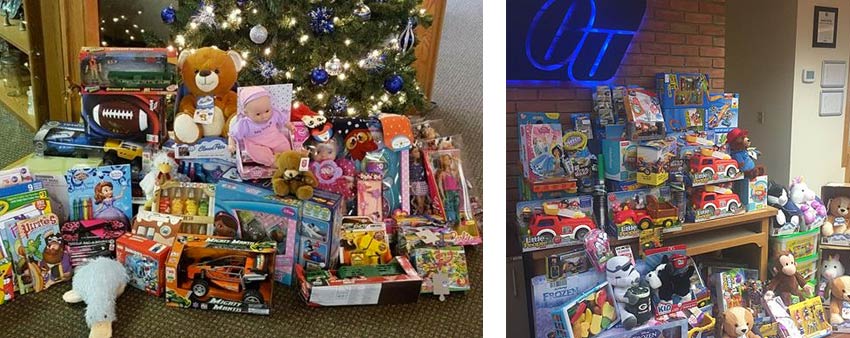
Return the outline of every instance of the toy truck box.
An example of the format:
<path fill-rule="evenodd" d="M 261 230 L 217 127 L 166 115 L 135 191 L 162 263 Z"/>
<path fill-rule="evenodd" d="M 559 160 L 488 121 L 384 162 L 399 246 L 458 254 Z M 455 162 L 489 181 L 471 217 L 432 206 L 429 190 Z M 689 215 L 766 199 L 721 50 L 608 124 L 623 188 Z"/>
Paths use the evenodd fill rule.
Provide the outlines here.
<path fill-rule="evenodd" d="M 681 229 L 682 220 L 679 216 L 678 208 L 672 202 L 672 193 L 670 188 L 666 186 L 641 189 L 629 191 L 613 192 L 608 194 L 608 217 L 607 232 L 619 239 L 639 238 L 640 231 L 656 227 L 662 227 L 664 233 L 677 231 Z"/>
<path fill-rule="evenodd" d="M 360 305 L 380 305 L 413 303 L 418 300 L 422 283 L 422 279 L 405 256 L 396 256 L 389 264 L 377 266 L 342 267 L 338 270 L 308 270 L 300 265 L 295 265 L 295 279 L 299 293 L 308 306 L 314 307 Z"/>
<path fill-rule="evenodd" d="M 638 145 L 636 150 L 637 168 L 636 178 L 638 183 L 647 185 L 656 186 L 663 184 L 669 179 L 669 172 L 676 170 L 671 170 L 670 165 L 671 160 L 676 156 L 676 143 L 674 138 L 666 138 L 663 140 L 657 140 L 644 142 Z"/>
<path fill-rule="evenodd" d="M 738 195 L 728 188 L 712 185 L 701 187 L 691 188 L 689 208 L 686 218 L 689 222 L 700 222 L 723 217 L 735 215 L 747 211 Z"/>
<path fill-rule="evenodd" d="M 579 274 L 568 276 L 562 281 L 557 283 L 553 283 L 547 280 L 546 276 L 536 276 L 531 279 L 532 295 L 532 302 L 534 322 L 535 338 L 546 338 L 555 336 L 558 331 L 551 315 L 552 311 L 561 308 L 567 303 L 573 300 L 584 293 L 605 281 L 605 274 L 594 270 Z"/>
<path fill-rule="evenodd" d="M 606 139 L 602 141 L 602 152 L 605 159 L 604 163 L 605 167 L 605 177 L 610 180 L 619 181 L 636 181 L 637 157 L 637 144 L 633 141 L 613 139 Z"/>
<path fill-rule="evenodd" d="M 726 154 L 715 153 L 716 155 L 707 156 L 702 154 L 696 154 L 689 159 L 690 173 L 689 177 L 691 186 L 701 186 L 729 182 L 741 179 L 745 176 L 739 168 L 737 161 L 730 157 L 722 156 Z"/>
<path fill-rule="evenodd" d="M 213 235 L 215 231 L 214 222 L 214 209 L 216 194 L 216 186 L 212 184 L 170 181 L 165 183 L 155 192 L 151 208 L 160 213 L 182 217 L 181 229 L 177 229 L 177 233 L 186 233 L 208 235 Z"/>
<path fill-rule="evenodd" d="M 274 280 L 285 285 L 290 285 L 296 252 L 295 246 L 298 241 L 297 229 L 301 210 L 302 202 L 292 197 L 279 197 L 269 190 L 239 182 L 220 180 L 216 187 L 215 222 L 215 234 L 220 236 L 237 237 L 243 240 L 270 242 L 275 242 L 275 259 Z"/>
<path fill-rule="evenodd" d="M 562 307 L 551 312 L 556 330 L 556 337 L 563 338 L 583 338 L 590 337 L 590 333 L 599 334 L 615 326 L 620 320 L 615 303 L 615 296 L 611 287 L 606 280 L 566 304 Z"/>
<path fill-rule="evenodd" d="M 177 53 L 176 49 L 160 48 L 127 48 L 105 47 L 83 47 L 79 53 L 81 81 L 85 92 L 110 91 L 139 92 L 177 92 Z"/>
<path fill-rule="evenodd" d="M 341 195 L 321 190 L 315 190 L 313 198 L 303 201 L 301 212 L 301 222 L 299 232 L 296 264 L 304 266 L 307 270 L 316 269 L 326 269 L 335 266 L 338 260 L 339 242 L 338 238 L 341 224 L 343 204 Z"/>
<path fill-rule="evenodd" d="M 685 73 L 658 73 L 656 76 L 656 87 L 661 105 L 664 109 L 671 108 L 704 108 L 708 100 L 709 78 L 707 74 Z"/>
<path fill-rule="evenodd" d="M 165 120 L 167 106 L 173 97 L 158 94 L 142 93 L 103 92 L 103 93 L 82 94 L 82 109 L 81 113 L 86 127 L 86 133 L 95 137 L 117 139 L 158 145 L 165 140 L 166 133 Z"/>
<path fill-rule="evenodd" d="M 517 221 L 518 231 L 523 251 L 530 251 L 577 244 L 592 230 L 598 228 L 593 219 L 593 212 L 592 197 L 585 195 L 556 199 L 521 202 L 517 203 Z"/>
<path fill-rule="evenodd" d="M 179 234 L 166 261 L 166 306 L 244 313 L 269 315 L 272 303 L 274 264 L 276 242 L 257 242 L 190 234 Z"/>
<path fill-rule="evenodd" d="M 171 247 L 161 243 L 139 236 L 131 234 L 125 234 L 117 239 L 116 256 L 117 260 L 125 266 L 129 279 L 129 284 L 139 289 L 155 296 L 161 296 L 165 288 L 165 264 Z"/>

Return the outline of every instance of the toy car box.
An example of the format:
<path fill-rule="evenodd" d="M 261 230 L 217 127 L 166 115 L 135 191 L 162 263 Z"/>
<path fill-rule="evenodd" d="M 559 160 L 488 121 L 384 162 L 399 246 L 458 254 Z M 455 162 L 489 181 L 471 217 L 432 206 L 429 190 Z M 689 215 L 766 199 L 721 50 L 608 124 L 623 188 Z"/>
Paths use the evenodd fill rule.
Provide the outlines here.
<path fill-rule="evenodd" d="M 737 161 L 728 156 L 718 155 L 719 157 L 700 154 L 694 154 L 689 160 L 690 173 L 688 177 L 690 186 L 701 186 L 729 182 L 739 180 L 744 178 L 744 174 L 739 168 Z"/>
<path fill-rule="evenodd" d="M 150 143 L 158 145 L 165 140 L 165 115 L 167 98 L 164 94 L 106 92 L 102 93 L 82 94 L 82 109 L 81 114 L 85 123 L 87 134 L 103 138 L 109 138 Z"/>
<path fill-rule="evenodd" d="M 658 140 L 643 142 L 637 146 L 636 156 L 637 162 L 637 172 L 636 177 L 638 183 L 647 185 L 656 186 L 663 184 L 668 180 L 670 171 L 669 164 L 671 159 L 676 156 L 676 143 L 674 138 L 668 138 L 663 140 Z"/>
<path fill-rule="evenodd" d="M 686 219 L 690 222 L 700 222 L 734 215 L 746 212 L 746 210 L 738 195 L 728 188 L 712 185 L 690 188 L 690 200 Z"/>
<path fill-rule="evenodd" d="M 535 338 L 546 338 L 555 336 L 558 331 L 556 327 L 551 314 L 554 310 L 562 308 L 565 304 L 573 300 L 584 293 L 605 281 L 605 274 L 592 269 L 591 271 L 575 275 L 567 276 L 563 283 L 553 283 L 547 280 L 546 276 L 536 276 L 531 279 L 532 295 L 532 302 L 534 322 Z"/>
<path fill-rule="evenodd" d="M 114 91 L 132 91 L 157 92 L 162 91 L 175 92 L 177 88 L 177 53 L 176 49 L 158 48 L 147 48 L 83 47 L 79 54 L 81 81 L 85 91 L 92 92 L 103 90 Z"/>
<path fill-rule="evenodd" d="M 76 267 L 96 257 L 106 257 L 115 258 L 116 239 L 122 236 L 126 231 L 126 227 L 122 222 L 114 220 L 109 221 L 103 220 L 84 220 L 82 221 L 76 221 L 64 222 L 60 229 L 66 249 L 70 256 L 70 263 L 72 267 Z"/>
<path fill-rule="evenodd" d="M 599 334 L 611 328 L 620 321 L 619 314 L 616 308 L 613 290 L 607 281 L 603 281 L 578 297 L 569 302 L 562 307 L 551 312 L 556 330 L 556 337 L 567 338 L 586 338 L 594 334 Z"/>
<path fill-rule="evenodd" d="M 678 208 L 672 202 L 671 188 L 665 186 L 609 193 L 607 198 L 608 204 L 608 217 L 607 232 L 618 239 L 639 238 L 640 231 L 657 227 L 663 227 L 663 232 L 673 232 L 681 229 L 682 220 L 679 216 Z"/>
<path fill-rule="evenodd" d="M 614 139 L 606 139 L 602 141 L 602 152 L 605 159 L 605 177 L 610 180 L 619 181 L 636 181 L 637 157 L 637 144 L 633 141 Z"/>
<path fill-rule="evenodd" d="M 668 132 L 668 134 L 689 131 L 700 131 L 704 130 L 704 123 L 705 109 L 701 108 L 664 108 L 663 111 L 665 126 Z"/>
<path fill-rule="evenodd" d="M 216 191 L 214 184 L 180 182 L 172 181 L 166 183 L 156 190 L 151 208 L 156 208 L 157 212 L 170 215 L 182 217 L 182 227 L 176 232 L 209 235 L 214 235 L 214 210 Z"/>
<path fill-rule="evenodd" d="M 165 288 L 165 263 L 171 248 L 170 246 L 139 236 L 131 234 L 126 234 L 118 238 L 117 243 L 116 256 L 117 260 L 125 266 L 129 279 L 129 284 L 136 288 L 144 291 L 156 296 L 161 296 Z"/>
<path fill-rule="evenodd" d="M 657 88 L 660 103 L 663 108 L 704 108 L 708 100 L 709 78 L 707 74 L 685 73 L 658 73 L 656 76 L 656 90 Z"/>
<path fill-rule="evenodd" d="M 176 307 L 269 315 L 272 303 L 272 296 L 275 252 L 276 242 L 257 242 L 190 234 L 179 234 L 166 262 L 166 305 Z"/>
<path fill-rule="evenodd" d="M 341 224 L 341 220 L 344 206 L 340 195 L 322 190 L 316 190 L 313 197 L 308 200 L 303 201 L 301 212 L 301 222 L 299 232 L 296 264 L 304 266 L 307 270 L 314 269 L 327 269 L 335 266 L 338 260 L 339 242 L 338 238 Z"/>
<path fill-rule="evenodd" d="M 144 210 L 138 210 L 137 214 L 132 223 L 132 233 L 138 236 L 149 239 L 168 246 L 173 245 L 173 241 L 177 234 L 182 228 L 182 217 Z"/>
<path fill-rule="evenodd" d="M 242 240 L 270 242 L 275 242 L 275 259 L 274 280 L 286 285 L 291 285 L 293 267 L 296 254 L 295 245 L 298 240 L 297 231 L 302 202 L 292 197 L 279 197 L 269 190 L 249 185 L 244 183 L 222 180 L 216 186 L 215 223 L 215 234 L 223 236 L 236 236 Z M 231 230 L 228 225 L 237 225 Z"/>
<path fill-rule="evenodd" d="M 405 256 L 396 256 L 390 264 L 372 267 L 365 266 L 353 267 L 343 267 L 350 270 L 345 272 L 345 276 L 341 276 L 339 270 L 307 270 L 301 265 L 295 265 L 295 279 L 302 298 L 310 307 L 361 305 L 380 305 L 413 303 L 418 300 L 422 283 L 422 279 Z"/>
<path fill-rule="evenodd" d="M 578 244 L 589 231 L 597 228 L 593 215 L 592 197 L 586 195 L 556 199 L 532 201 L 518 203 L 516 209 L 518 232 L 523 251 L 529 251 Z"/>
<path fill-rule="evenodd" d="M 95 137 L 87 134 L 85 126 L 79 123 L 49 121 L 44 123 L 34 136 L 33 141 L 36 155 L 41 156 L 75 157 L 81 158 L 104 159 L 105 162 L 118 164 L 127 163 L 140 167 L 143 148 L 141 144 L 123 140 Z"/>
<path fill-rule="evenodd" d="M 705 111 L 705 128 L 720 133 L 727 133 L 738 126 L 738 113 L 739 93 L 709 93 L 707 104 Z"/>
<path fill-rule="evenodd" d="M 763 209 L 767 207 L 767 200 L 768 178 L 765 174 L 762 176 L 754 177 L 751 179 L 744 179 L 735 181 L 735 189 L 741 199 L 741 201 L 746 207 L 746 211 L 754 211 Z"/>

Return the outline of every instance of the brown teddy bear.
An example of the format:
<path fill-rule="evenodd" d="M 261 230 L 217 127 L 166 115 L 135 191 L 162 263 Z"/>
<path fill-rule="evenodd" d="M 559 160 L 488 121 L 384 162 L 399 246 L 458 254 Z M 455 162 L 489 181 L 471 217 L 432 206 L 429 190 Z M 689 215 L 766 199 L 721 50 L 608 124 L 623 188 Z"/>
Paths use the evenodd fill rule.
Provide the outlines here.
<path fill-rule="evenodd" d="M 179 104 L 179 112 L 174 119 L 173 128 L 175 140 L 182 143 L 193 143 L 202 137 L 217 136 L 226 137 L 230 119 L 237 113 L 237 95 L 233 88 L 237 81 L 238 73 L 243 65 L 243 60 L 237 52 L 231 50 L 226 52 L 213 47 L 206 47 L 195 50 L 186 50 L 181 53 L 177 63 L 184 86 L 187 88 L 188 94 L 182 97 Z"/>
<path fill-rule="evenodd" d="M 275 157 L 277 169 L 272 177 L 272 183 L 273 191 L 279 196 L 284 196 L 292 194 L 302 200 L 310 199 L 313 195 L 313 189 L 319 185 L 313 173 L 308 169 L 301 172 L 301 160 L 308 157 L 307 153 L 295 150 L 282 152 Z"/>
<path fill-rule="evenodd" d="M 741 337 L 754 338 L 761 338 L 751 331 L 754 323 L 754 318 L 751 310 L 743 307 L 733 307 L 726 310 L 723 315 L 722 330 L 722 338 L 737 338 Z"/>
<path fill-rule="evenodd" d="M 841 276 L 834 279 L 830 287 L 831 294 L 830 297 L 830 322 L 835 325 L 843 323 L 845 321 L 841 314 L 844 302 L 850 302 L 850 276 Z"/>
<path fill-rule="evenodd" d="M 822 234 L 825 236 L 831 236 L 834 234 L 844 234 L 848 229 L 847 221 L 850 214 L 850 197 L 842 196 L 830 198 L 827 205 L 828 213 L 827 217 L 822 226 Z"/>

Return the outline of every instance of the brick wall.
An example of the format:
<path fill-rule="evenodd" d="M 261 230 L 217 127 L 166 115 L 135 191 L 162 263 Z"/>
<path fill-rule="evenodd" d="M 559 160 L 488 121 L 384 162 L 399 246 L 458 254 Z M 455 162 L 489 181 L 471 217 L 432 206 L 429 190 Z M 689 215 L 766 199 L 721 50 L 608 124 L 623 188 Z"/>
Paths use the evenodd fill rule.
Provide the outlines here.
<path fill-rule="evenodd" d="M 710 74 L 712 91 L 722 91 L 725 84 L 725 0 L 648 0 L 648 6 L 642 26 L 634 38 L 613 82 L 617 85 L 639 85 L 653 90 L 655 86 L 655 74 L 661 72 L 698 72 Z M 508 86 L 507 91 L 507 137 L 506 141 L 507 161 L 507 213 L 509 224 L 508 241 L 516 241 L 511 231 L 513 226 L 511 221 L 515 218 L 515 205 L 518 195 L 517 181 L 521 174 L 518 158 L 518 146 L 516 124 L 516 111 L 591 112 L 591 92 L 594 88 L 578 86 L 568 81 L 555 86 Z"/>

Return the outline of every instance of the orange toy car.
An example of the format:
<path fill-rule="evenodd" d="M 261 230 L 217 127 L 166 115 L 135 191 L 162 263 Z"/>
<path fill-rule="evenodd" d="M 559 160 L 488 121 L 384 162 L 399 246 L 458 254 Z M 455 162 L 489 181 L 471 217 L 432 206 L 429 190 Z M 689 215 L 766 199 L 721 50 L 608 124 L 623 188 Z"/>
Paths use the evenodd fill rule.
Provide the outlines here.
<path fill-rule="evenodd" d="M 268 276 L 263 255 L 255 257 L 238 255 L 231 255 L 188 265 L 186 274 L 192 278 L 191 293 L 197 297 L 204 297 L 210 292 L 210 284 L 234 292 L 243 292 L 243 302 L 247 304 L 261 304 L 264 300 L 255 282 L 264 281 Z"/>

